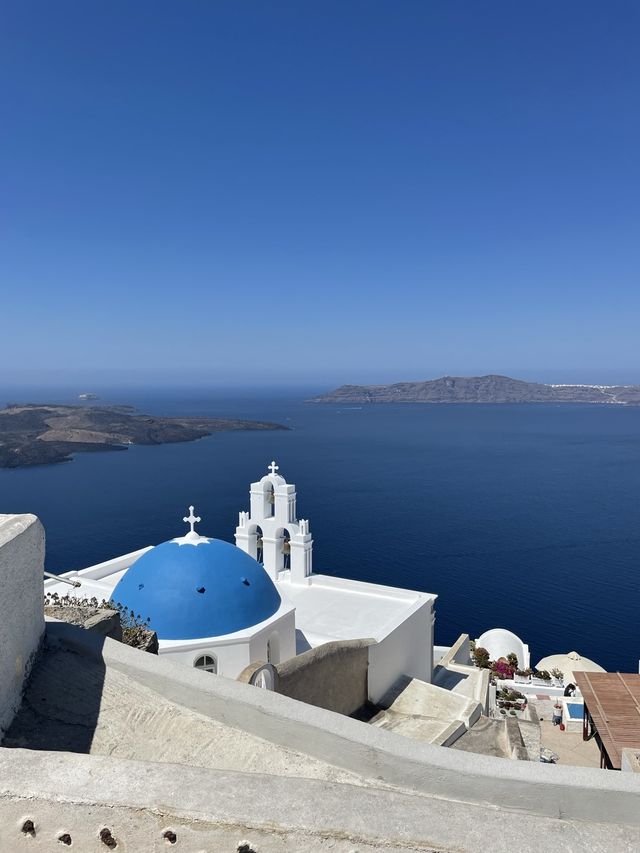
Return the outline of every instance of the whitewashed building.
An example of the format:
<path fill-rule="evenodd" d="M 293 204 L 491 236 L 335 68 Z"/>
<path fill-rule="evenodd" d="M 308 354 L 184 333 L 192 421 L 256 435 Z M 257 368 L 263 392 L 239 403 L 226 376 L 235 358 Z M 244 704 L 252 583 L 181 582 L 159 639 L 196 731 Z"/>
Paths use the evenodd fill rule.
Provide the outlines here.
<path fill-rule="evenodd" d="M 371 639 L 369 683 L 372 699 L 379 697 L 402 675 L 431 682 L 433 663 L 434 608 L 436 595 L 313 573 L 313 541 L 308 520 L 297 518 L 296 486 L 288 484 L 273 461 L 268 474 L 250 485 L 250 511 L 240 511 L 234 544 L 197 533 L 194 526 L 202 520 L 191 512 L 184 520 L 191 527 L 185 535 L 61 577 L 81 582 L 72 595 L 112 600 L 143 618 L 159 636 L 159 652 L 186 664 L 235 679 L 247 665 L 260 661 L 278 663 L 332 640 Z M 50 578 L 45 583 L 45 591 L 62 595 L 71 591 L 68 585 Z"/>

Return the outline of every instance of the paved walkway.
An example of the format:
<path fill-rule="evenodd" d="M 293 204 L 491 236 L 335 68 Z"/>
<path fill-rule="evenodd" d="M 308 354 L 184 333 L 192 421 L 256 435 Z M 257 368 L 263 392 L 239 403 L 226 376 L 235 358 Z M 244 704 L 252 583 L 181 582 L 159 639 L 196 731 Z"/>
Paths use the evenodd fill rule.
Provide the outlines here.
<path fill-rule="evenodd" d="M 234 727 L 198 714 L 163 697 L 112 667 L 101 665 L 94 659 L 54 645 L 46 648 L 33 670 L 23 698 L 23 703 L 2 744 L 6 747 L 96 754 L 143 761 L 164 762 L 249 773 L 309 777 L 354 784 L 364 784 L 360 777 L 292 749 L 288 749 Z M 204 674 L 208 678 L 220 677 Z"/>
<path fill-rule="evenodd" d="M 558 755 L 558 764 L 600 768 L 600 753 L 595 740 L 583 741 L 582 732 L 573 732 L 561 731 L 559 726 L 554 726 L 549 720 L 540 721 L 542 746 L 548 748 Z"/>

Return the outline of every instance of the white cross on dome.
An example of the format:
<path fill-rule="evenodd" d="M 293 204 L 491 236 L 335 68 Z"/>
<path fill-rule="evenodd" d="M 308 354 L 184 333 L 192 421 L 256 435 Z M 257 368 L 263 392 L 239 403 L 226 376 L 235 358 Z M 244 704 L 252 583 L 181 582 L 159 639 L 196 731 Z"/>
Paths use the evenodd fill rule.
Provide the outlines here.
<path fill-rule="evenodd" d="M 276 461 L 272 461 L 268 468 L 271 474 L 271 475 L 275 475 L 275 473 L 279 470 L 279 466 L 274 462 Z"/>
<path fill-rule="evenodd" d="M 189 506 L 190 515 L 183 518 L 183 522 L 190 524 L 190 533 L 193 534 L 195 533 L 195 524 L 200 522 L 202 518 L 194 516 L 194 505 Z"/>

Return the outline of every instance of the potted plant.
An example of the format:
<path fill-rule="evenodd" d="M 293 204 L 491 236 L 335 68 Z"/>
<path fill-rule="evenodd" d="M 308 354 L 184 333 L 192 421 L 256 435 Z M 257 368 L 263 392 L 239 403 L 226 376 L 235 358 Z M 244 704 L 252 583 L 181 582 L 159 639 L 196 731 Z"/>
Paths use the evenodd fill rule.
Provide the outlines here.
<path fill-rule="evenodd" d="M 553 680 L 554 686 L 559 687 L 564 687 L 564 675 L 562 671 L 558 668 L 553 668 L 550 673 Z"/>

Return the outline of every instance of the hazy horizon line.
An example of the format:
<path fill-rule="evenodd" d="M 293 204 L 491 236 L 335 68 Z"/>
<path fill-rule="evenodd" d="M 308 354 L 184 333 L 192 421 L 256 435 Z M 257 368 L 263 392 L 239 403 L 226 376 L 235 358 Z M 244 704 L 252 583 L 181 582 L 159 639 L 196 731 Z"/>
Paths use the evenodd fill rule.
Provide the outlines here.
<path fill-rule="evenodd" d="M 278 377 L 252 376 L 244 374 L 226 377 L 161 369 L 126 371 L 102 369 L 91 371 L 62 370 L 26 371 L 4 377 L 0 372 L 0 386 L 5 393 L 13 389 L 17 391 L 31 389 L 73 390 L 79 393 L 127 389 L 214 390 L 270 391 L 292 389 L 330 389 L 343 385 L 387 385 L 396 383 L 432 381 L 446 376 L 459 377 L 477 377 L 491 375 L 502 375 L 513 379 L 546 384 L 596 384 L 619 385 L 640 384 L 640 368 L 570 368 L 510 369 L 490 367 L 481 369 L 388 369 L 354 368 L 353 371 L 320 375 L 282 375 Z"/>

